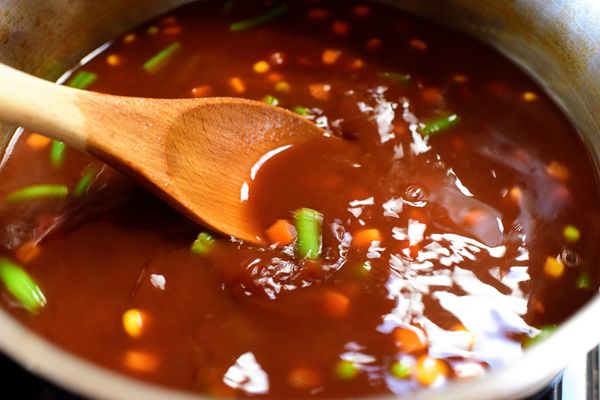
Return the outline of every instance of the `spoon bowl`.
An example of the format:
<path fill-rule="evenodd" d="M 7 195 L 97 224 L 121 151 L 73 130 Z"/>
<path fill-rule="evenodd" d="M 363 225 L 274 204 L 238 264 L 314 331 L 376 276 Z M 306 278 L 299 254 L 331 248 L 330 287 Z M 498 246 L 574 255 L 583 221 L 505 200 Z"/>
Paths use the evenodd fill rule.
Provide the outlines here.
<path fill-rule="evenodd" d="M 155 99 L 115 96 L 84 91 L 57 85 L 23 73 L 0 64 L 0 117 L 3 121 L 24 126 L 86 152 L 135 179 L 192 220 L 227 235 L 260 244 L 260 233 L 251 222 L 246 201 L 253 176 L 252 169 L 268 153 L 324 135 L 323 131 L 307 119 L 284 109 L 255 101 L 238 98 Z"/>

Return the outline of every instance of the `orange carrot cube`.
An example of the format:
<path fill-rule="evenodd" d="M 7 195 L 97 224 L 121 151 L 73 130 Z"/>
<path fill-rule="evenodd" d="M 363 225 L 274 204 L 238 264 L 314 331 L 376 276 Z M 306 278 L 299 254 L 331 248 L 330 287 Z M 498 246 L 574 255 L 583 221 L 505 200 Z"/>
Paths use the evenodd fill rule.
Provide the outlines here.
<path fill-rule="evenodd" d="M 31 133 L 27 139 L 26 141 L 27 145 L 34 149 L 41 149 L 47 147 L 50 143 L 51 141 L 52 140 L 42 135 L 35 133 Z"/>
<path fill-rule="evenodd" d="M 412 328 L 398 327 L 393 331 L 393 335 L 397 345 L 398 345 L 400 351 L 408 353 L 418 353 L 426 350 L 427 346 L 424 336 L 417 328 Z"/>
<path fill-rule="evenodd" d="M 366 46 L 366 50 L 370 52 L 374 52 L 380 49 L 381 49 L 383 43 L 382 42 L 379 38 L 372 38 L 367 41 Z"/>
<path fill-rule="evenodd" d="M 346 35 L 349 33 L 350 27 L 348 23 L 343 21 L 334 21 L 332 24 L 331 29 L 333 33 L 340 35 Z"/>
<path fill-rule="evenodd" d="M 240 94 L 245 92 L 246 88 L 244 82 L 238 77 L 233 77 L 229 79 L 229 84 L 232 89 L 236 92 Z"/>
<path fill-rule="evenodd" d="M 552 161 L 546 168 L 548 174 L 559 181 L 564 182 L 568 180 L 570 176 L 570 172 L 568 168 L 561 164 L 556 161 Z"/>
<path fill-rule="evenodd" d="M 341 55 L 341 50 L 335 49 L 327 49 L 323 51 L 322 56 L 322 62 L 327 65 L 331 65 L 335 64 Z"/>
<path fill-rule="evenodd" d="M 210 85 L 201 85 L 191 89 L 191 93 L 193 97 L 205 97 L 210 95 L 212 91 L 212 90 Z"/>
<path fill-rule="evenodd" d="M 326 315 L 337 318 L 345 316 L 348 313 L 350 304 L 350 299 L 346 296 L 338 292 L 331 290 L 327 290 L 324 295 L 323 310 Z"/>
<path fill-rule="evenodd" d="M 288 383 L 292 386 L 296 388 L 305 389 L 317 387 L 321 384 L 321 379 L 318 372 L 312 368 L 304 367 L 298 367 L 293 369 L 288 376 Z"/>
<path fill-rule="evenodd" d="M 27 241 L 18 248 L 15 252 L 15 257 L 19 262 L 25 263 L 38 257 L 41 252 L 40 247 L 33 241 Z"/>
<path fill-rule="evenodd" d="M 309 85 L 309 91 L 312 97 L 316 98 L 316 99 L 325 101 L 329 99 L 331 87 L 329 84 L 315 83 L 317 84 L 313 84 Z"/>
<path fill-rule="evenodd" d="M 280 246 L 284 246 L 292 243 L 296 236 L 296 232 L 294 226 L 287 220 L 283 219 L 279 219 L 272 225 L 268 228 L 266 232 L 269 239 L 271 243 L 274 243 Z"/>
<path fill-rule="evenodd" d="M 421 93 L 421 97 L 427 102 L 431 104 L 438 105 L 442 103 L 443 103 L 444 99 L 443 95 L 440 89 L 433 87 L 432 87 L 424 89 Z"/>
<path fill-rule="evenodd" d="M 428 47 L 427 43 L 422 40 L 417 38 L 414 38 L 409 41 L 409 46 L 417 50 L 424 51 L 428 49 Z"/>
<path fill-rule="evenodd" d="M 353 239 L 352 243 L 357 247 L 362 248 L 367 248 L 375 241 L 382 242 L 382 237 L 381 233 L 378 229 L 372 228 L 374 229 L 367 229 L 361 230 L 357 232 L 353 235 Z"/>

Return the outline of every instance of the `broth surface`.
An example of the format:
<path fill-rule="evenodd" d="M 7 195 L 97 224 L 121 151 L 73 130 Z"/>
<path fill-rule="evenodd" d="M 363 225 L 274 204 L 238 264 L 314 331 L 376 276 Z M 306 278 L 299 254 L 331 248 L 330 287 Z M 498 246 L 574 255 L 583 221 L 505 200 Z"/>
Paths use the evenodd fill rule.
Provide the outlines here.
<path fill-rule="evenodd" d="M 599 197 L 594 163 L 571 123 L 531 79 L 495 51 L 467 37 L 376 3 L 320 1 L 252 1 L 191 3 L 119 37 L 68 77 L 68 85 L 106 93 L 152 97 L 240 96 L 291 109 L 325 128 L 325 138 L 268 154 L 249 175 L 247 190 L 241 190 L 241 201 L 248 201 L 253 211 L 249 217 L 264 231 L 264 247 L 204 232 L 125 177 L 93 159 L 29 131 L 16 136 L 0 167 L 0 289 L 2 306 L 31 329 L 68 350 L 101 365 L 144 380 L 216 396 L 315 397 L 345 397 L 389 393 L 401 394 L 459 379 L 474 379 L 516 360 L 528 345 L 570 316 L 596 293 L 600 284 L 598 271 Z M 317 249 L 306 256 L 299 248 L 298 209 L 320 229 Z"/>

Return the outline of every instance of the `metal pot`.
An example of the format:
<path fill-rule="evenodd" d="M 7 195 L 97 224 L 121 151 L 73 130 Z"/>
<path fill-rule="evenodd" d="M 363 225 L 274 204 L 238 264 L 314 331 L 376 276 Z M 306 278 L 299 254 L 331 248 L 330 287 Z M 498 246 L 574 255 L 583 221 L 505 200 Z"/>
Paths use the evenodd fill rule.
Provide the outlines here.
<path fill-rule="evenodd" d="M 596 0 L 478 0 L 386 0 L 401 8 L 463 30 L 496 47 L 534 76 L 569 116 L 588 144 L 597 161 L 600 157 L 600 49 L 600 3 Z M 0 0 L 0 61 L 27 72 L 53 80 L 103 43 L 143 21 L 190 0 L 54 0 L 50 1 L 22 0 Z M 596 319 L 600 314 L 600 294 L 578 312 L 547 340 L 528 351 L 512 365 L 489 374 L 486 378 L 474 382 L 454 383 L 444 389 L 418 392 L 411 399 L 501 399 L 520 398 L 535 393 L 551 381 L 572 357 L 580 356 L 600 342 L 600 325 Z M 196 395 L 171 390 L 140 382 L 101 368 L 68 353 L 34 334 L 0 309 L 0 349 L 29 369 L 77 393 L 94 398 L 117 399 L 199 399 Z M 9 153 L 11 134 L 14 128 L 0 125 L 0 149 Z"/>

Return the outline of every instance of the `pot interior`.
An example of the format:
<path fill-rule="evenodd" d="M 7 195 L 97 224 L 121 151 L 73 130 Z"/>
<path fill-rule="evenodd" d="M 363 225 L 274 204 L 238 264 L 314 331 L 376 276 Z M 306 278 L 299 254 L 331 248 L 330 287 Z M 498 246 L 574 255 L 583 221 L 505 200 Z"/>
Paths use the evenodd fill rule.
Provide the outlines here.
<path fill-rule="evenodd" d="M 500 2 L 496 0 L 469 1 L 465 0 L 398 1 L 384 1 L 408 11 L 459 29 L 493 45 L 532 75 L 563 110 L 586 141 L 597 165 L 600 154 L 600 72 L 600 53 L 596 50 L 600 39 L 600 5 L 593 0 L 564 2 L 560 0 Z M 119 34 L 154 16 L 190 0 L 106 0 L 101 2 L 89 0 L 57 0 L 50 2 L 27 0 L 0 0 L 3 19 L 0 23 L 0 61 L 16 68 L 54 81 L 78 63 L 80 59 Z M 109 398 L 179 398 L 173 392 L 138 383 L 102 370 L 65 353 L 30 333 L 0 309 L 0 348 L 25 365 L 58 382 L 86 395 Z M 597 295 L 589 305 L 574 317 L 553 337 L 527 354 L 522 364 L 510 372 L 498 371 L 474 385 L 455 385 L 448 390 L 446 398 L 481 398 L 481 394 L 493 387 L 496 398 L 510 398 L 515 395 L 533 392 L 547 382 L 565 364 L 570 353 L 585 351 L 600 341 L 600 327 L 595 327 L 593 316 L 600 312 L 600 299 Z M 15 127 L 0 125 L 0 148 L 3 153 L 10 152 L 10 139 Z M 523 379 L 529 368 L 538 368 L 544 364 L 543 371 L 530 379 Z M 551 358 L 543 354 L 551 347 L 560 349 Z M 430 398 L 430 393 L 425 392 L 415 395 L 419 398 Z M 510 376 L 512 385 L 503 384 Z M 569 340 L 572 335 L 577 335 L 578 341 Z"/>

